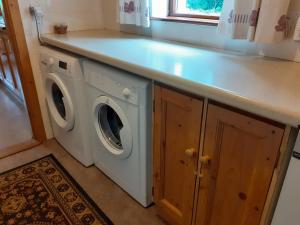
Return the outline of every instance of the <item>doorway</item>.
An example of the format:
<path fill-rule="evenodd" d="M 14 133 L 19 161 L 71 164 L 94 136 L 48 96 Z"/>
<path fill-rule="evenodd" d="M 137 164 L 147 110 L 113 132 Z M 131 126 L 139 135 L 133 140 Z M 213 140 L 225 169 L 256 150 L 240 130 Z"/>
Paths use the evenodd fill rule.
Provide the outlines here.
<path fill-rule="evenodd" d="M 0 125 L 0 149 L 4 149 L 17 144 L 22 143 L 32 138 L 32 134 L 31 127 L 29 122 L 22 88 L 19 73 L 9 37 L 8 30 L 6 25 L 3 7 L 2 0 L 0 2 L 0 75 L 0 106 L 1 104 L 0 116 L 1 120 Z"/>
<path fill-rule="evenodd" d="M 46 137 L 39 104 L 28 51 L 18 3 L 18 0 L 0 0 L 0 158 L 2 158 L 15 153 L 35 146 L 44 141 Z"/>

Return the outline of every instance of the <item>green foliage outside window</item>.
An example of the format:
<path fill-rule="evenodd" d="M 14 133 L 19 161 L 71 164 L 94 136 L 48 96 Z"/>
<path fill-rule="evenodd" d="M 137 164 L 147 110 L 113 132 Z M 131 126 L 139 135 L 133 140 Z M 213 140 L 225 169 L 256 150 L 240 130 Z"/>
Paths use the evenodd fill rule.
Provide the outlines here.
<path fill-rule="evenodd" d="M 220 13 L 222 9 L 223 3 L 224 0 L 187 0 L 187 6 L 185 6 L 189 9 L 199 11 L 204 11 L 211 12 Z"/>

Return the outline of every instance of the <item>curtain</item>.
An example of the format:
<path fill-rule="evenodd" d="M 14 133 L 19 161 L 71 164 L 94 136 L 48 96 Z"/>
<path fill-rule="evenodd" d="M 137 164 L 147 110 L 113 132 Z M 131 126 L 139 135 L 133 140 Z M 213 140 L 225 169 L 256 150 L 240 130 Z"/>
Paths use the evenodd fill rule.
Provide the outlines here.
<path fill-rule="evenodd" d="M 120 24 L 132 24 L 138 26 L 149 27 L 150 25 L 150 13 L 149 0 L 119 0 L 119 20 Z"/>
<path fill-rule="evenodd" d="M 261 43 L 275 43 L 280 41 L 287 37 L 288 29 L 288 20 L 287 13 L 290 1 L 291 0 L 224 0 L 224 3 L 218 27 L 218 32 L 233 39 L 244 39 Z"/>

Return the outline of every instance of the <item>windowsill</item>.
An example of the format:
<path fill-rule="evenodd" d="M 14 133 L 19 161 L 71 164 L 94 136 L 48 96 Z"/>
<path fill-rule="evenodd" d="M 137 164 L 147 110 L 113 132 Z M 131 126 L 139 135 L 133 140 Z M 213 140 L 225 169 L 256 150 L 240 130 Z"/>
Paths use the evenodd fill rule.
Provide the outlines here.
<path fill-rule="evenodd" d="M 203 25 L 213 26 L 217 26 L 219 22 L 219 20 L 206 19 L 198 18 L 179 17 L 170 16 L 167 16 L 165 17 L 151 17 L 151 20 L 165 21 L 170 22 L 188 23 Z"/>

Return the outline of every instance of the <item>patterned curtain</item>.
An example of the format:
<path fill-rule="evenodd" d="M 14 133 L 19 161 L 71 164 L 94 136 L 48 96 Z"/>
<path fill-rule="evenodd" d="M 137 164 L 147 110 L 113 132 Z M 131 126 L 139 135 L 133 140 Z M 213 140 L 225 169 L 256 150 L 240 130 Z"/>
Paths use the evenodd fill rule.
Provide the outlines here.
<path fill-rule="evenodd" d="M 233 39 L 248 39 L 249 41 L 253 41 L 261 43 L 275 43 L 280 41 L 287 37 L 288 29 L 288 20 L 287 13 L 290 1 L 291 0 L 224 0 L 224 3 L 218 28 L 218 32 Z"/>
<path fill-rule="evenodd" d="M 132 24 L 137 26 L 150 27 L 150 15 L 149 0 L 119 0 L 119 20 L 120 24 Z"/>

